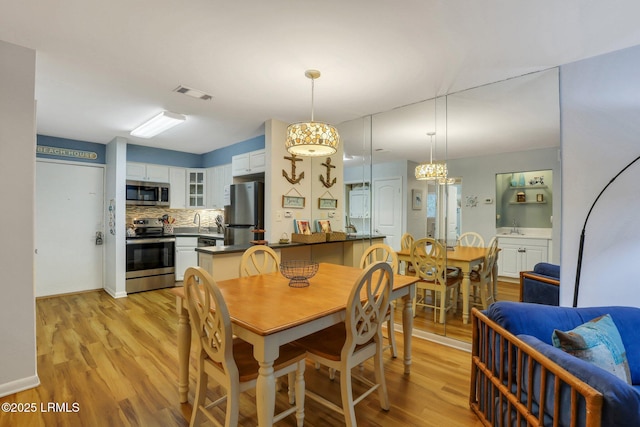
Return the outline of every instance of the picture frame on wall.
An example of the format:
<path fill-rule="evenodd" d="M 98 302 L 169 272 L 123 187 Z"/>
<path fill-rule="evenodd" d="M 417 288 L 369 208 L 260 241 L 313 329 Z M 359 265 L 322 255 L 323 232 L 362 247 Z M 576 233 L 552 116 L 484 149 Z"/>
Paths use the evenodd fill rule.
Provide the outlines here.
<path fill-rule="evenodd" d="M 283 195 L 282 198 L 282 207 L 285 208 L 303 209 L 305 206 L 305 197 Z"/>
<path fill-rule="evenodd" d="M 412 209 L 415 210 L 421 210 L 423 207 L 423 194 L 422 190 L 418 189 L 412 189 Z"/>
<path fill-rule="evenodd" d="M 338 200 L 337 199 L 325 198 L 319 198 L 318 201 L 318 209 L 337 209 L 337 204 Z"/>

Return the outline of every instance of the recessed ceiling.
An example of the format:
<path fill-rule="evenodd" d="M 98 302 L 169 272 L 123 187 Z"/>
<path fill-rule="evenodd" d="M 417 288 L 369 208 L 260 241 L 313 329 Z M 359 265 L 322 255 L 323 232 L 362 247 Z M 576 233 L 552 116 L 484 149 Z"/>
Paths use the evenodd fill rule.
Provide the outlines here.
<path fill-rule="evenodd" d="M 54 2 L 1 0 L 0 40 L 37 50 L 36 88 L 38 133 L 47 135 L 107 144 L 118 135 L 133 143 L 200 154 L 263 134 L 265 121 L 272 118 L 290 123 L 309 119 L 310 89 L 304 70 L 315 68 L 323 73 L 315 85 L 315 117 L 334 124 L 475 86 L 640 44 L 640 3 L 635 0 L 611 2 L 586 2 L 581 0 L 497 1 L 349 1 L 332 0 L 321 2 L 280 0 L 235 2 L 212 0 L 112 0 L 108 1 L 60 0 Z M 128 136 L 130 130 L 162 109 L 188 115 L 188 122 L 148 141 Z M 206 103 L 172 91 L 180 84 L 215 96 Z"/>

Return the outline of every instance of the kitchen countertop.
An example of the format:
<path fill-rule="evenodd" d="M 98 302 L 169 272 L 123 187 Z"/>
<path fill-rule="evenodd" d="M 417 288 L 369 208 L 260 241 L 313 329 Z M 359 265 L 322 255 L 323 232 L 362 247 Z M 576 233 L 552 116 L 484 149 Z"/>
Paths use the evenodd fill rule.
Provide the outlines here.
<path fill-rule="evenodd" d="M 230 253 L 243 252 L 253 245 L 246 244 L 244 245 L 210 246 L 195 248 L 196 252 L 213 255 L 228 254 Z M 351 237 L 349 237 L 344 241 L 321 242 L 315 243 L 295 243 L 281 244 L 277 242 L 269 243 L 268 246 L 274 249 L 279 249 L 299 246 L 320 245 L 330 243 L 341 243 L 347 241 L 352 241 L 367 240 L 370 238 L 384 238 L 384 235 L 358 235 Z"/>
<path fill-rule="evenodd" d="M 504 239 L 507 238 L 514 238 L 537 239 L 552 239 L 552 228 L 517 228 L 517 233 L 512 233 L 510 228 L 506 227 L 496 229 L 496 237 Z"/>
<path fill-rule="evenodd" d="M 210 231 L 208 228 L 202 227 L 199 232 L 197 227 L 174 227 L 174 235 L 177 237 L 203 237 L 212 239 L 223 240 L 224 238 L 224 234 Z"/>

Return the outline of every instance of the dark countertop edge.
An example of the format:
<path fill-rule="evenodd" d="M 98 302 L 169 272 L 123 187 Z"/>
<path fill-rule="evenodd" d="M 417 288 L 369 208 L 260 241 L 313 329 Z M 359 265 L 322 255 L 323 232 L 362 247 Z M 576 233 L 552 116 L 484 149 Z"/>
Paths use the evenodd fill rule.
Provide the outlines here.
<path fill-rule="evenodd" d="M 359 235 L 355 237 L 347 237 L 347 239 L 343 241 L 320 242 L 314 243 L 290 243 L 286 244 L 272 243 L 266 245 L 274 249 L 279 249 L 292 247 L 338 243 L 349 241 L 356 241 L 374 239 L 381 239 L 385 237 L 384 235 Z M 229 245 L 227 246 L 217 246 L 199 247 L 195 249 L 198 252 L 206 254 L 215 255 L 243 252 L 253 245 Z"/>
<path fill-rule="evenodd" d="M 211 239 L 224 240 L 224 235 L 222 234 L 212 233 L 208 233 L 186 232 L 176 232 L 178 233 L 174 233 L 175 237 L 202 237 Z"/>

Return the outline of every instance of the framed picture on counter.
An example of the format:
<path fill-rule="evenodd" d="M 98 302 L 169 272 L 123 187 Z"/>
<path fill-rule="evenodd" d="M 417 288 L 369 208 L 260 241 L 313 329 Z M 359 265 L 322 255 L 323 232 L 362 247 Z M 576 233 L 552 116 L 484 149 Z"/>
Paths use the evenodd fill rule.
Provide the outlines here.
<path fill-rule="evenodd" d="M 285 208 L 292 208 L 301 209 L 305 207 L 305 199 L 304 197 L 294 196 L 283 195 L 282 198 L 282 207 Z"/>
<path fill-rule="evenodd" d="M 331 230 L 330 220 L 317 220 L 316 227 L 316 228 L 318 232 L 329 233 L 333 230 Z"/>
<path fill-rule="evenodd" d="M 296 233 L 309 235 L 313 233 L 312 232 L 310 225 L 309 220 L 294 220 L 294 230 Z"/>

